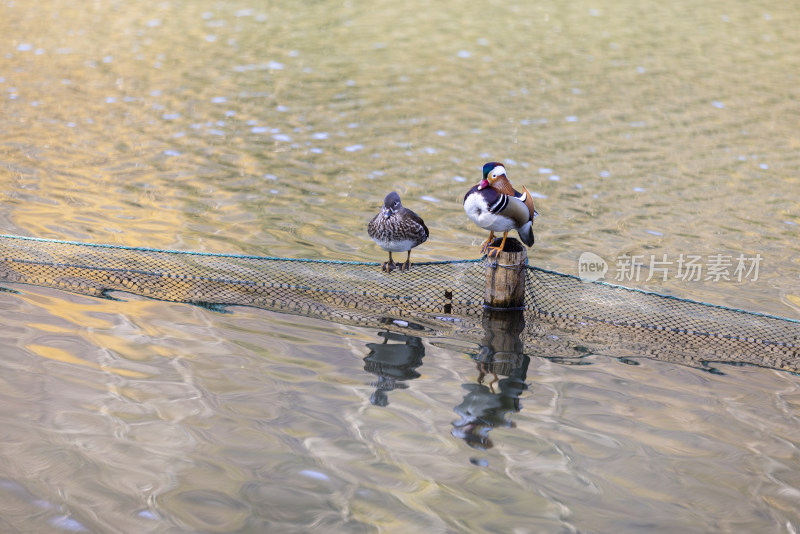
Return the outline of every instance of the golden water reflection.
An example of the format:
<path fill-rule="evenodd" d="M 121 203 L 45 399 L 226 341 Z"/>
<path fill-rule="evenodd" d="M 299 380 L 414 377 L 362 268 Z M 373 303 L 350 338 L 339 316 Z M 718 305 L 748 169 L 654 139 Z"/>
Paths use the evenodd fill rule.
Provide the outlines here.
<path fill-rule="evenodd" d="M 0 218 L 9 233 L 144 246 L 341 259 L 374 259 L 377 251 L 362 228 L 387 190 L 396 189 L 427 221 L 433 236 L 419 251 L 421 259 L 472 258 L 479 233 L 460 213 L 460 200 L 486 159 L 506 161 L 513 179 L 540 195 L 535 263 L 573 273 L 579 253 L 590 249 L 610 261 L 621 255 L 762 254 L 765 258 L 760 280 L 743 286 L 710 282 L 650 281 L 658 290 L 785 315 L 796 312 L 791 298 L 780 300 L 781 287 L 797 295 L 796 247 L 798 168 L 795 111 L 798 45 L 794 30 L 796 9 L 779 3 L 733 6 L 716 2 L 702 6 L 546 4 L 496 6 L 483 2 L 459 9 L 381 2 L 367 10 L 357 4 L 317 3 L 312 6 L 220 6 L 204 2 L 66 9 L 64 3 L 37 2 L 39 18 L 21 5 L 6 6 L 5 29 L 10 42 L 3 82 L 4 131 Z M 485 20 L 495 20 L 503 32 L 486 31 Z"/>

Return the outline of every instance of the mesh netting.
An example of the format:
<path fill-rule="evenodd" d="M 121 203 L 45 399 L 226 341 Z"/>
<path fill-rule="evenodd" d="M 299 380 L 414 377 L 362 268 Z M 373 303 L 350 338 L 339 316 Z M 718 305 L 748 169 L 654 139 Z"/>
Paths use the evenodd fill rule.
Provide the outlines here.
<path fill-rule="evenodd" d="M 293 259 L 172 251 L 87 244 L 0 235 L 0 282 L 31 284 L 102 297 L 115 290 L 157 299 L 215 307 L 241 305 L 326 319 L 337 322 L 404 331 L 413 330 L 422 336 L 456 337 L 480 342 L 486 338 L 487 313 L 483 306 L 487 264 L 484 260 L 416 263 L 409 272 L 383 273 L 377 263 Z M 645 357 L 696 365 L 711 361 L 749 364 L 800 372 L 800 322 L 645 292 L 599 282 L 584 282 L 576 277 L 528 266 L 525 273 L 525 306 L 520 337 L 528 354 L 574 362 L 592 353 L 621 357 Z"/>

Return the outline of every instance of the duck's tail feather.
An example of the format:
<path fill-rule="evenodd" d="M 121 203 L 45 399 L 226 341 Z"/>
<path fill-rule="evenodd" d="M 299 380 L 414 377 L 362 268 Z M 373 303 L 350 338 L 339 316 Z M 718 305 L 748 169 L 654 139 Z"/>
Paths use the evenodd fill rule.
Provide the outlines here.
<path fill-rule="evenodd" d="M 533 246 L 535 240 L 534 235 L 532 228 L 532 221 L 530 221 L 518 229 L 519 236 L 524 244 L 529 247 Z"/>

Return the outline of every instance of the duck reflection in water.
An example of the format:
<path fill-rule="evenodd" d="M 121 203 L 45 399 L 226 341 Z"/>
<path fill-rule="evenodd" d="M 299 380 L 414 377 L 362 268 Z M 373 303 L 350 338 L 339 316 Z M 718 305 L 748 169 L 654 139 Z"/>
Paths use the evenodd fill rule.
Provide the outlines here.
<path fill-rule="evenodd" d="M 364 370 L 378 376 L 378 380 L 370 384 L 376 388 L 370 398 L 371 404 L 378 406 L 385 406 L 389 405 L 388 392 L 397 389 L 403 389 L 408 387 L 405 381 L 416 379 L 421 375 L 415 369 L 421 365 L 425 354 L 423 342 L 419 337 L 386 331 L 377 334 L 385 339 L 382 343 L 367 343 L 370 352 L 364 359 Z M 390 340 L 399 343 L 389 343 Z"/>
<path fill-rule="evenodd" d="M 524 318 L 522 310 L 508 311 L 494 311 L 486 310 L 483 317 L 484 337 L 478 353 L 473 356 L 478 370 L 477 383 L 469 383 L 461 385 L 467 392 L 463 400 L 454 410 L 462 419 L 453 422 L 452 435 L 462 439 L 471 447 L 479 449 L 487 449 L 493 446 L 489 433 L 495 427 L 515 427 L 510 415 L 520 411 L 521 407 L 519 396 L 527 389 L 526 379 L 530 358 L 524 354 L 524 345 L 519 337 L 524 327 Z M 492 377 L 488 384 L 484 384 L 487 374 Z"/>

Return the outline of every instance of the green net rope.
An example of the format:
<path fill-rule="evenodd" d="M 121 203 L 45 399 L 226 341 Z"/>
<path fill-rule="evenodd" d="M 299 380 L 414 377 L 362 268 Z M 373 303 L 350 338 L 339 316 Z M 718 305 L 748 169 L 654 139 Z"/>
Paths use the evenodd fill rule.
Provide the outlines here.
<path fill-rule="evenodd" d="M 325 319 L 341 323 L 408 331 L 427 337 L 455 337 L 485 342 L 487 318 L 484 302 L 487 262 L 482 260 L 415 263 L 409 272 L 382 273 L 379 263 L 280 258 L 153 249 L 0 235 L 0 283 L 28 284 L 101 297 L 120 291 L 166 301 L 190 303 L 218 309 L 240 305 Z M 585 282 L 576 277 L 527 265 L 525 269 L 525 308 L 522 314 L 521 340 L 528 354 L 575 362 L 593 353 L 626 358 L 645 357 L 703 366 L 709 362 L 741 363 L 800 372 L 800 321 L 714 305 L 598 282 Z"/>

